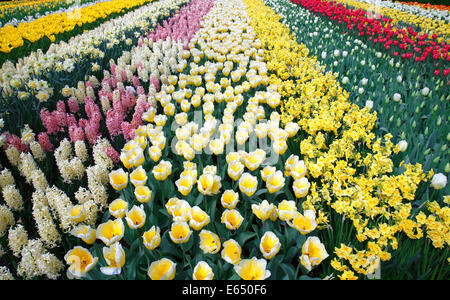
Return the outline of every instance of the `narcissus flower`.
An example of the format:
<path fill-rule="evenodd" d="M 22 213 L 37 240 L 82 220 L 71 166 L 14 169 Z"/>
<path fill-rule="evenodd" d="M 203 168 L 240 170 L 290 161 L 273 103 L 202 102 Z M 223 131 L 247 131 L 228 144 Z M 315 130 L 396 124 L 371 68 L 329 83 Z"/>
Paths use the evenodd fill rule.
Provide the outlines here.
<path fill-rule="evenodd" d="M 254 176 L 249 173 L 244 173 L 239 179 L 239 187 L 240 191 L 247 195 L 249 197 L 250 197 L 254 194 L 256 190 L 258 185 L 258 181 L 256 176 Z"/>
<path fill-rule="evenodd" d="M 278 237 L 272 232 L 268 231 L 262 236 L 259 247 L 261 252 L 266 259 L 271 259 L 279 252 L 281 245 L 281 244 Z"/>
<path fill-rule="evenodd" d="M 154 250 L 157 246 L 158 247 L 161 241 L 160 231 L 160 227 L 152 226 L 148 231 L 144 232 L 143 237 L 143 242 L 145 247 L 150 250 Z"/>
<path fill-rule="evenodd" d="M 210 218 L 208 214 L 199 207 L 195 206 L 190 209 L 190 216 L 189 225 L 195 230 L 200 230 L 210 222 Z"/>
<path fill-rule="evenodd" d="M 118 241 L 109 247 L 103 247 L 103 255 L 108 266 L 106 267 L 101 267 L 100 270 L 103 274 L 108 275 L 117 275 L 121 273 L 121 269 L 125 263 L 125 252 Z"/>
<path fill-rule="evenodd" d="M 96 238 L 96 230 L 87 225 L 80 225 L 76 227 L 71 231 L 71 234 L 81 239 L 86 243 L 91 245 L 95 242 Z"/>
<path fill-rule="evenodd" d="M 114 220 L 110 220 L 105 223 L 100 224 L 97 228 L 96 232 L 97 236 L 97 239 L 101 239 L 105 244 L 107 246 L 109 246 L 116 242 L 121 240 L 124 234 L 124 226 L 123 222 L 121 218 L 118 218 Z"/>
<path fill-rule="evenodd" d="M 86 216 L 86 214 L 83 205 L 74 205 L 70 210 L 70 216 L 72 220 L 76 223 L 79 223 L 85 220 Z"/>
<path fill-rule="evenodd" d="M 298 212 L 297 210 L 295 201 L 291 200 L 290 201 L 286 200 L 284 200 L 279 203 L 277 208 L 278 218 L 283 221 L 291 220 L 297 213 Z"/>
<path fill-rule="evenodd" d="M 272 221 L 275 221 L 277 217 L 276 208 L 277 207 L 273 204 L 269 204 L 267 200 L 263 200 L 259 205 L 255 204 L 252 204 L 251 208 L 254 215 L 257 216 L 260 220 L 264 221 L 270 218 L 271 218 Z"/>
<path fill-rule="evenodd" d="M 233 191 L 234 190 L 225 190 L 221 197 L 221 203 L 224 208 L 230 209 L 234 209 L 239 201 L 239 195 L 238 193 Z"/>
<path fill-rule="evenodd" d="M 195 184 L 195 180 L 192 176 L 188 174 L 189 175 L 185 175 L 179 178 L 175 183 L 179 192 L 184 196 L 186 196 L 190 193 L 192 189 L 194 184 Z"/>
<path fill-rule="evenodd" d="M 285 179 L 282 172 L 279 170 L 266 177 L 266 186 L 270 194 L 271 193 L 272 194 L 278 191 L 283 188 L 285 183 Z"/>
<path fill-rule="evenodd" d="M 110 214 L 116 218 L 123 218 L 125 215 L 128 208 L 128 203 L 122 199 L 120 198 L 118 198 L 110 203 L 109 208 L 109 210 Z"/>
<path fill-rule="evenodd" d="M 174 243 L 179 244 L 188 242 L 189 239 L 192 233 L 192 231 L 189 227 L 188 223 L 186 222 L 182 222 L 178 221 L 180 222 L 173 222 L 171 226 L 171 231 L 170 229 L 169 235 L 171 239 Z"/>
<path fill-rule="evenodd" d="M 141 203 L 146 203 L 150 201 L 151 200 L 152 192 L 149 188 L 148 186 L 139 186 L 135 188 L 134 193 L 137 200 Z"/>
<path fill-rule="evenodd" d="M 111 186 L 116 190 L 120 191 L 126 187 L 128 183 L 128 173 L 126 172 L 121 168 L 120 169 L 113 171 L 112 170 L 109 174 L 109 178 Z"/>
<path fill-rule="evenodd" d="M 96 264 L 98 260 L 98 256 L 94 258 L 88 250 L 80 246 L 77 246 L 65 254 L 64 259 L 69 266 L 68 271 L 71 275 L 77 278 L 84 277 Z"/>
<path fill-rule="evenodd" d="M 140 228 L 145 224 L 146 218 L 146 214 L 144 210 L 142 203 L 139 207 L 135 205 L 133 206 L 131 210 L 127 211 L 126 216 L 125 218 L 130 229 L 135 229 Z"/>
<path fill-rule="evenodd" d="M 221 223 L 225 224 L 226 228 L 230 230 L 237 230 L 241 225 L 243 221 L 243 218 L 241 214 L 237 210 L 233 209 L 226 209 L 222 214 L 221 219 Z"/>
<path fill-rule="evenodd" d="M 292 219 L 287 221 L 288 225 L 300 232 L 300 233 L 304 235 L 311 232 L 317 227 L 316 218 L 315 212 L 312 210 L 306 210 L 302 216 L 302 214 L 298 212 Z"/>
<path fill-rule="evenodd" d="M 147 180 L 147 175 L 145 171 L 141 165 L 133 171 L 130 175 L 130 180 L 132 184 L 136 187 L 145 185 L 145 184 Z"/>
<path fill-rule="evenodd" d="M 255 256 L 251 259 L 246 259 L 242 260 L 234 266 L 234 269 L 241 278 L 245 280 L 263 280 L 271 276 L 271 272 L 268 270 L 266 270 L 267 261 L 264 259 L 260 259 L 258 260 Z"/>
<path fill-rule="evenodd" d="M 169 259 L 165 258 L 153 262 L 150 266 L 147 273 L 149 277 L 153 280 L 173 280 L 176 270 L 176 263 L 175 263 Z"/>
<path fill-rule="evenodd" d="M 213 254 L 217 253 L 220 249 L 221 248 L 221 244 L 220 239 L 218 235 L 210 231 L 206 230 L 203 229 L 199 234 L 200 240 L 200 247 L 203 251 L 206 255 L 206 253 Z"/>
<path fill-rule="evenodd" d="M 318 237 L 309 237 L 305 242 L 302 247 L 302 254 L 300 258 L 301 264 L 309 271 L 311 271 L 312 267 L 316 266 L 329 256 L 324 245 L 320 241 Z"/>
<path fill-rule="evenodd" d="M 302 177 L 302 178 L 295 180 L 293 184 L 293 188 L 296 198 L 301 198 L 306 196 L 309 190 L 310 186 L 310 184 L 307 178 L 306 177 Z"/>
<path fill-rule="evenodd" d="M 162 181 L 166 180 L 168 176 L 172 173 L 172 165 L 171 163 L 167 161 L 161 160 L 161 162 L 153 168 L 152 172 L 154 176 L 158 181 Z"/>
<path fill-rule="evenodd" d="M 229 239 L 223 243 L 223 248 L 221 252 L 221 255 L 224 260 L 229 263 L 234 265 L 240 262 L 241 260 L 241 256 L 242 250 L 238 242 L 232 239 Z"/>
<path fill-rule="evenodd" d="M 212 268 L 204 261 L 201 261 L 197 263 L 198 264 L 194 267 L 193 274 L 193 280 L 212 280 L 214 275 Z"/>

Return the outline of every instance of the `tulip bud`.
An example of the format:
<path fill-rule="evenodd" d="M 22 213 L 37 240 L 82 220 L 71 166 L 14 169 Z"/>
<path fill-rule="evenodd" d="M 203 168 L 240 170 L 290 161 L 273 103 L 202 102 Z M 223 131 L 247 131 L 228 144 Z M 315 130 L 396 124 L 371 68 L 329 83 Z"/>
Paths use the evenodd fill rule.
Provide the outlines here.
<path fill-rule="evenodd" d="M 447 178 L 444 174 L 440 173 L 436 173 L 438 174 L 434 174 L 434 175 L 432 178 L 431 186 L 435 189 L 441 189 L 445 187 L 447 183 Z"/>
<path fill-rule="evenodd" d="M 398 144 L 401 152 L 405 152 L 408 146 L 408 144 L 405 140 L 401 140 Z"/>
<path fill-rule="evenodd" d="M 424 87 L 421 92 L 421 93 L 423 96 L 427 96 L 429 94 L 430 90 L 428 87 Z"/>

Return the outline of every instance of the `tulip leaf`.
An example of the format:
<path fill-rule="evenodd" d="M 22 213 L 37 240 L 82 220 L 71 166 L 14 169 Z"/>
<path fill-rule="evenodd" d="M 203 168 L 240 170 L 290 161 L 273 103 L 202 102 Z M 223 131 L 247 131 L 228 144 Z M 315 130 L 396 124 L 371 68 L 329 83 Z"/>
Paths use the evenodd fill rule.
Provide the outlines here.
<path fill-rule="evenodd" d="M 292 265 L 282 264 L 280 264 L 280 266 L 283 270 L 289 279 L 291 280 L 295 279 L 295 270 Z"/>
<path fill-rule="evenodd" d="M 244 232 L 240 234 L 237 240 L 240 246 L 243 247 L 244 244 L 249 240 L 256 236 L 256 233 L 254 232 Z"/>
<path fill-rule="evenodd" d="M 299 280 L 323 280 L 320 278 L 316 277 L 312 277 L 305 275 L 301 275 L 299 278 Z"/>

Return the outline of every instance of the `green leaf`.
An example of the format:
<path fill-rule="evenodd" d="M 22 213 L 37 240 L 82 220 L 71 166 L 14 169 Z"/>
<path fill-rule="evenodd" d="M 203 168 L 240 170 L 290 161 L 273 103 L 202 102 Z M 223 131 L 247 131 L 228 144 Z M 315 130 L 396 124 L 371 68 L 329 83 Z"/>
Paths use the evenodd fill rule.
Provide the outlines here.
<path fill-rule="evenodd" d="M 240 234 L 238 238 L 238 242 L 241 247 L 249 240 L 256 236 L 256 233 L 254 232 L 244 232 Z"/>

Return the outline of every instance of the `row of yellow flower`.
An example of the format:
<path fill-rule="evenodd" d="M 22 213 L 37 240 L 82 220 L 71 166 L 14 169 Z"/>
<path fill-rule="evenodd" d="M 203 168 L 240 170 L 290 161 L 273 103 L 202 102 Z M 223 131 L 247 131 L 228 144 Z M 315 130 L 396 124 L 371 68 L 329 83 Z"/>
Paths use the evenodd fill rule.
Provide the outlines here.
<path fill-rule="evenodd" d="M 393 19 L 392 25 L 399 23 L 397 22 L 402 22 L 420 27 L 423 30 L 431 34 L 435 33 L 441 36 L 441 38 L 447 39 L 450 35 L 450 25 L 446 21 L 420 16 L 410 13 L 396 9 L 373 5 L 368 4 L 361 1 L 353 0 L 337 0 L 337 2 L 343 3 L 349 5 L 358 9 L 361 9 L 382 14 L 384 16 Z"/>
<path fill-rule="evenodd" d="M 83 24 L 92 23 L 100 19 L 107 18 L 110 14 L 119 13 L 132 8 L 140 6 L 153 1 L 154 0 L 139 0 L 135 1 L 117 0 L 113 0 L 107 2 L 97 3 L 93 5 L 78 9 L 76 9 L 69 13 L 52 14 L 28 23 L 21 23 L 16 27 L 9 25 L 0 28 L 0 51 L 4 53 L 9 53 L 10 51 L 23 45 L 25 40 L 33 43 L 47 36 L 51 41 L 55 41 L 55 35 L 72 31 L 77 25 L 82 26 Z"/>
<path fill-rule="evenodd" d="M 332 265 L 337 271 L 343 271 L 341 278 L 346 279 L 356 278 L 354 272 L 345 265 L 345 261 L 349 262 L 354 271 L 363 274 L 371 273 L 378 260 L 386 261 L 391 258 L 390 249 L 398 248 L 396 233 L 403 232 L 412 239 L 422 238 L 425 230 L 435 246 L 441 248 L 450 245 L 449 232 L 450 211 L 448 207 L 440 208 L 437 202 L 430 203 L 432 215 L 427 216 L 422 213 L 414 218 L 411 214 L 411 202 L 420 182 L 426 181 L 432 174 L 424 174 L 420 165 L 404 165 L 405 173 L 395 176 L 391 175 L 394 165 L 389 156 L 399 152 L 399 147 L 391 142 L 392 135 L 388 134 L 384 136 L 384 141 L 377 139 L 372 131 L 376 120 L 376 113 L 370 113 L 368 108 L 361 109 L 348 101 L 348 93 L 340 87 L 333 74 L 324 72 L 314 57 L 309 56 L 306 47 L 297 43 L 287 27 L 280 23 L 280 17 L 264 4 L 262 0 L 245 0 L 248 13 L 252 20 L 252 26 L 265 47 L 265 56 L 271 77 L 271 83 L 276 84 L 283 97 L 281 122 L 286 123 L 295 120 L 309 136 L 301 141 L 300 146 L 309 175 L 318 181 L 311 183 L 310 193 L 302 204 L 304 210 L 309 209 L 328 211 L 330 206 L 337 212 L 352 220 L 357 232 L 357 239 L 361 242 L 367 242 L 367 249 L 359 250 L 344 245 L 336 250 Z M 361 168 L 366 171 L 362 174 L 356 172 Z M 375 218 L 380 218 L 384 221 L 374 222 Z M 448 204 L 447 196 L 444 203 Z"/>

